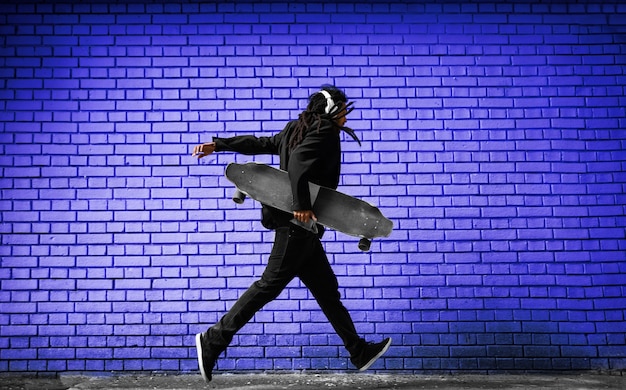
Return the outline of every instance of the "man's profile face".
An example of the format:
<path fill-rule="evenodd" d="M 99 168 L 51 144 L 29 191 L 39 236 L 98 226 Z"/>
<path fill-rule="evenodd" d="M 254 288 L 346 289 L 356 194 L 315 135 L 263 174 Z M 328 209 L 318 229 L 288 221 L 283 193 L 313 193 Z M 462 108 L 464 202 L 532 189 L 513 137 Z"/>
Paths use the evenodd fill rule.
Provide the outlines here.
<path fill-rule="evenodd" d="M 347 121 L 347 119 L 346 115 L 344 115 L 346 111 L 346 105 L 345 103 L 341 103 L 341 107 L 342 107 L 336 115 L 340 117 L 336 119 L 336 123 L 341 127 L 343 127 Z"/>

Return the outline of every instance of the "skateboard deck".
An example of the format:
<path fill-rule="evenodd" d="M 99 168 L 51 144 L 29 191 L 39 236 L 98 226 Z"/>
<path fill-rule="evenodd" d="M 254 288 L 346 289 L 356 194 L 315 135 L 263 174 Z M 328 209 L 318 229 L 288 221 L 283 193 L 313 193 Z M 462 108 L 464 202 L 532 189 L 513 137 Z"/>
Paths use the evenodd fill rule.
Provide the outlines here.
<path fill-rule="evenodd" d="M 361 238 L 358 248 L 364 251 L 368 251 L 372 240 L 377 237 L 388 237 L 393 229 L 393 222 L 383 216 L 378 208 L 366 202 L 335 190 L 312 183 L 309 183 L 313 213 L 317 216 L 317 223 L 352 236 Z M 261 203 L 292 214 L 292 195 L 291 186 L 287 172 L 262 164 L 253 162 L 244 164 L 231 163 L 227 166 L 225 176 L 238 187 L 232 199 L 237 203 L 242 203 L 247 196 Z M 317 233 L 316 224 L 312 220 L 306 227 L 293 218 L 292 222 Z"/>

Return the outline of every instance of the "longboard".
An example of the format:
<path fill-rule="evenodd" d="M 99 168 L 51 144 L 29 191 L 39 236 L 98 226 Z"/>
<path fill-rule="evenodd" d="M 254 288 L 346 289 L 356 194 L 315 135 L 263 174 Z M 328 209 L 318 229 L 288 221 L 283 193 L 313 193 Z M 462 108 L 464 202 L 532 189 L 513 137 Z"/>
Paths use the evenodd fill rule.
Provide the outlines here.
<path fill-rule="evenodd" d="M 378 208 L 366 202 L 327 187 L 320 186 L 313 183 L 309 183 L 312 207 L 318 223 L 351 236 L 360 238 L 358 246 L 363 252 L 369 250 L 372 239 L 379 237 L 388 237 L 393 229 L 393 222 L 385 217 Z M 291 187 L 287 172 L 264 164 L 251 162 L 245 164 L 231 163 L 227 166 L 225 175 L 237 188 L 232 199 L 237 203 L 242 203 L 247 196 L 261 203 L 292 214 L 292 194 Z M 316 223 L 311 220 L 309 225 L 302 226 L 316 233 Z M 292 223 L 301 224 L 294 219 Z"/>

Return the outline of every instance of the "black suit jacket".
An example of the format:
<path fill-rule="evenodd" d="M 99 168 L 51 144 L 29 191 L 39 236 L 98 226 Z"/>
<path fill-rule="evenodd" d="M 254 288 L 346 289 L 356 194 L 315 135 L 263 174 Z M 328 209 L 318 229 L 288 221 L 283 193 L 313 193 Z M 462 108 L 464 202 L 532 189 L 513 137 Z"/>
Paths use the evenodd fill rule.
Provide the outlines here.
<path fill-rule="evenodd" d="M 280 156 L 280 168 L 288 172 L 292 190 L 293 199 L 292 210 L 312 210 L 308 181 L 324 186 L 336 189 L 339 183 L 341 160 L 341 153 L 339 129 L 333 122 L 323 119 L 318 130 L 316 121 L 306 132 L 305 136 L 301 143 L 292 150 L 288 147 L 293 136 L 294 136 L 296 121 L 289 122 L 282 131 L 275 135 L 270 137 L 240 136 L 229 138 L 213 138 L 216 145 L 216 151 L 231 151 L 248 155 L 271 154 Z M 262 222 L 265 227 L 273 229 L 279 226 L 286 226 L 294 216 L 264 205 Z"/>

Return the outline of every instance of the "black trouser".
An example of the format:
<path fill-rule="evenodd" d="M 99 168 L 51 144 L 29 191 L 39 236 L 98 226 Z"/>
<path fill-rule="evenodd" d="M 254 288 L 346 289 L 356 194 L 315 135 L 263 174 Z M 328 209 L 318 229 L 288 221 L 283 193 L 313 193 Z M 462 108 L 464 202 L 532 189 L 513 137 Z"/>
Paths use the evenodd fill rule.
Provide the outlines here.
<path fill-rule="evenodd" d="M 262 278 L 252 284 L 249 288 L 237 301 L 227 314 L 222 317 L 218 323 L 208 329 L 208 342 L 216 352 L 221 353 L 228 346 L 236 332 L 240 329 L 265 305 L 276 298 L 294 277 L 299 277 L 315 298 L 322 310 L 352 356 L 358 354 L 365 342 L 357 333 L 350 315 L 340 300 L 337 279 L 329 263 L 320 241 L 316 235 L 294 226 L 295 227 L 281 227 L 276 230 L 274 245 Z"/>

